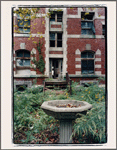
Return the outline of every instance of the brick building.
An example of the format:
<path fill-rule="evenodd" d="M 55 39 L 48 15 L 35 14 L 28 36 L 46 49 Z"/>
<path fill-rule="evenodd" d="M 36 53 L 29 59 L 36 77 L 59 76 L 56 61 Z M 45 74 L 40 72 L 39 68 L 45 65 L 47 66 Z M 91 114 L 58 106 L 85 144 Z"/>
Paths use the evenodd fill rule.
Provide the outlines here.
<path fill-rule="evenodd" d="M 85 8 L 75 7 L 73 8 L 40 8 L 41 13 L 42 14 L 38 13 L 39 18 L 32 19 L 27 21 L 30 27 L 24 27 L 24 23 L 22 26 L 18 15 L 14 14 L 13 18 L 13 22 L 18 28 L 21 33 L 13 33 L 13 38 L 14 46 L 13 50 L 14 62 L 13 69 L 14 67 L 14 80 L 15 86 L 23 85 L 24 84 L 29 87 L 31 86 L 35 78 L 37 79 L 37 84 L 42 84 L 45 78 L 52 78 L 52 67 L 54 67 L 54 78 L 60 78 L 65 76 L 67 71 L 72 80 L 77 81 L 81 81 L 88 80 L 88 81 L 97 79 L 99 77 L 105 77 L 105 8 Z M 41 51 L 44 59 L 45 65 L 44 75 L 38 69 L 34 69 L 35 65 L 32 60 L 34 56 L 37 61 L 39 58 L 39 53 L 34 42 L 32 41 L 39 41 L 39 35 L 43 43 Z M 45 16 L 49 11 L 53 11 L 50 18 Z M 30 32 L 33 33 L 30 38 Z"/>

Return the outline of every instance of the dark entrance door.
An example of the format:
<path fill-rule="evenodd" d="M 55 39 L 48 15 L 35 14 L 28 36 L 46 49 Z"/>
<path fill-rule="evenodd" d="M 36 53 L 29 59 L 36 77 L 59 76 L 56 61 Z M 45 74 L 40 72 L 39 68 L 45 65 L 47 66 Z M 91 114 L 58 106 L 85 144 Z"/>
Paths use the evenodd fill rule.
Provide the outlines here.
<path fill-rule="evenodd" d="M 52 67 L 54 67 L 54 77 L 55 79 L 60 77 L 62 75 L 62 71 L 63 61 L 64 60 L 60 59 L 54 58 L 56 59 L 50 59 L 50 77 L 52 77 Z"/>

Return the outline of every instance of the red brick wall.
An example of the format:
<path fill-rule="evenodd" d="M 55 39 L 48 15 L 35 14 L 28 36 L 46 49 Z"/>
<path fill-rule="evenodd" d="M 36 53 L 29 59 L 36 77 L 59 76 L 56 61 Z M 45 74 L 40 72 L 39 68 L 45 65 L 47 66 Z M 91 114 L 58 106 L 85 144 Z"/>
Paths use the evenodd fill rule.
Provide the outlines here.
<path fill-rule="evenodd" d="M 63 54 L 63 52 L 61 51 L 50 51 L 49 54 Z"/>
<path fill-rule="evenodd" d="M 102 35 L 102 21 L 105 21 L 101 19 L 95 19 L 94 21 L 95 31 L 95 35 Z"/>
<path fill-rule="evenodd" d="M 77 18 L 68 18 L 67 21 L 67 30 L 68 34 L 81 34 L 81 19 Z"/>
<path fill-rule="evenodd" d="M 37 18 L 31 21 L 31 32 L 33 33 L 42 32 L 42 34 L 45 34 L 45 18 L 40 17 L 42 18 L 39 19 Z"/>
<path fill-rule="evenodd" d="M 67 8 L 67 14 L 77 15 L 78 13 L 78 8 Z"/>
<path fill-rule="evenodd" d="M 61 25 L 51 25 L 51 28 L 61 28 Z"/>
<path fill-rule="evenodd" d="M 105 16 L 105 8 L 99 8 L 98 11 L 98 16 Z"/>

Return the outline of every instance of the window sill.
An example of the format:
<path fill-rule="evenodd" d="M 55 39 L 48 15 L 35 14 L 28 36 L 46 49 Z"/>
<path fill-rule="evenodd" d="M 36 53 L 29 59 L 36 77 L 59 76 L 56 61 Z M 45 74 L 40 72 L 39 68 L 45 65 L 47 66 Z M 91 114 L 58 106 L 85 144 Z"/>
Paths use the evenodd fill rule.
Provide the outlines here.
<path fill-rule="evenodd" d="M 89 34 L 85 35 L 81 34 L 80 37 L 81 38 L 101 38 L 105 39 L 104 35 L 87 35 Z"/>
<path fill-rule="evenodd" d="M 22 74 L 16 74 L 15 73 L 14 78 L 30 78 L 43 77 L 47 78 L 47 76 L 42 74 L 36 75 L 26 74 L 28 75 Z"/>
<path fill-rule="evenodd" d="M 50 46 L 49 51 L 63 51 L 63 48 L 61 47 L 51 47 Z"/>
<path fill-rule="evenodd" d="M 96 35 L 80 35 L 80 38 L 96 38 Z"/>
<path fill-rule="evenodd" d="M 30 34 L 28 33 L 14 33 L 14 37 L 30 37 Z"/>

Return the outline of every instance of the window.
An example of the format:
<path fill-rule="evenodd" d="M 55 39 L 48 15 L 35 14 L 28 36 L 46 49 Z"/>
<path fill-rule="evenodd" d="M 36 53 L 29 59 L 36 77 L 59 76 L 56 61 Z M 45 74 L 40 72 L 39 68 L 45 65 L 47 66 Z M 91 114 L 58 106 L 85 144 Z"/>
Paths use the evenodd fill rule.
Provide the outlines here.
<path fill-rule="evenodd" d="M 51 14 L 50 21 L 58 22 L 62 22 L 62 12 L 54 12 Z"/>
<path fill-rule="evenodd" d="M 26 50 L 19 50 L 18 52 L 17 50 L 16 57 L 16 64 L 17 68 L 25 68 L 23 67 L 28 68 L 30 67 L 30 52 Z"/>
<path fill-rule="evenodd" d="M 106 36 L 105 35 L 105 25 L 102 25 L 102 35 Z"/>
<path fill-rule="evenodd" d="M 50 32 L 50 47 L 62 47 L 62 33 L 56 33 Z"/>
<path fill-rule="evenodd" d="M 82 74 L 94 74 L 94 52 L 88 52 L 90 51 L 87 52 L 85 51 L 81 53 L 81 66 Z"/>
<path fill-rule="evenodd" d="M 27 15 L 25 19 L 20 18 L 18 14 L 18 22 L 19 32 L 22 33 L 29 33 L 30 31 L 30 18 L 28 14 Z"/>
<path fill-rule="evenodd" d="M 93 20 L 94 13 L 89 12 L 91 13 L 81 12 L 81 34 L 90 35 L 94 35 L 95 34 L 95 30 Z"/>

